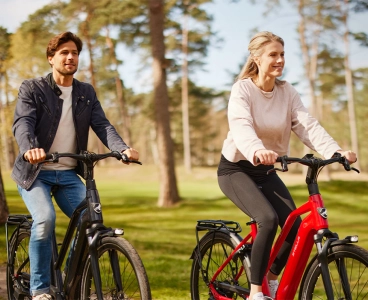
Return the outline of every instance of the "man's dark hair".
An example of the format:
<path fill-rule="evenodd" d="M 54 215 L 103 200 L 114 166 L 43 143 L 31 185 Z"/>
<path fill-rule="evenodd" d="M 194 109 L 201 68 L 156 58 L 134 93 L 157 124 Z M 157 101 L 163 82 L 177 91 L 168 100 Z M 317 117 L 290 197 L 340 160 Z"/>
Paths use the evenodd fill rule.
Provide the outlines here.
<path fill-rule="evenodd" d="M 65 32 L 57 35 L 50 40 L 46 51 L 46 57 L 52 57 L 54 56 L 57 49 L 60 45 L 70 41 L 74 42 L 77 48 L 79 55 L 82 50 L 83 43 L 79 37 L 71 32 Z"/>

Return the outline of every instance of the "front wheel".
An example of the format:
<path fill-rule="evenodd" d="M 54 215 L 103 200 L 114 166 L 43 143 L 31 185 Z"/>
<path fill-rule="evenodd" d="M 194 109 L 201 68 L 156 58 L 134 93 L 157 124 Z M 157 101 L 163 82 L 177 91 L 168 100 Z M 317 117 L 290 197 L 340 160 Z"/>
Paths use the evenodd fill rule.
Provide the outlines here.
<path fill-rule="evenodd" d="M 131 244 L 126 240 L 122 238 L 112 237 L 104 237 L 99 244 L 98 249 L 98 260 L 102 286 L 102 292 L 105 299 L 119 299 L 142 300 L 151 300 L 151 294 L 148 279 L 142 262 L 138 254 Z M 90 263 L 90 259 L 88 259 L 83 271 L 81 286 L 81 299 L 97 299 L 96 291 Z"/>
<path fill-rule="evenodd" d="M 352 300 L 363 299 L 368 299 L 368 251 L 355 245 L 346 244 L 335 246 L 329 249 L 328 258 L 328 265 L 330 277 L 334 294 L 334 299 L 348 299 Z M 300 292 L 300 299 L 305 300 L 314 300 L 321 299 L 326 300 L 327 298 L 324 287 L 318 260 L 316 259 L 312 264 L 308 272 L 305 276 Z"/>
<path fill-rule="evenodd" d="M 199 249 L 196 247 L 193 257 L 190 286 L 192 300 L 204 300 L 213 299 L 208 286 L 217 270 L 226 260 L 236 247 L 229 234 L 222 232 L 209 232 L 199 241 Z M 216 278 L 215 283 L 217 286 L 216 291 L 222 296 L 232 299 L 245 299 L 244 297 L 249 296 L 250 282 L 250 276 L 249 259 L 244 255 L 235 255 L 232 260 L 228 263 Z M 244 293 L 240 296 L 238 292 L 233 291 L 238 287 L 244 289 Z"/>

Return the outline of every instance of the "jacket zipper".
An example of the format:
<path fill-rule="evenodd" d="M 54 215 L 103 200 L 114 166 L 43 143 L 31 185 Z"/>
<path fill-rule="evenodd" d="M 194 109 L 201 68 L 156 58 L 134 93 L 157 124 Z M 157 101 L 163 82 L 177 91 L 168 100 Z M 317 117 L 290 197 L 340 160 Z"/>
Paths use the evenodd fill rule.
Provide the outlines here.
<path fill-rule="evenodd" d="M 46 104 L 40 96 L 39 95 L 39 99 L 42 105 L 48 114 L 51 115 L 51 111 L 50 110 Z"/>

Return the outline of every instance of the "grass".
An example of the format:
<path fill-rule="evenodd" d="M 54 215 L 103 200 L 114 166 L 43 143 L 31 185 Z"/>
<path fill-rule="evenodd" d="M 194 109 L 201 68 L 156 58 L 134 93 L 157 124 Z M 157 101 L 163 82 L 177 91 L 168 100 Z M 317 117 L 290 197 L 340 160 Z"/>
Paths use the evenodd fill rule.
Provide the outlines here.
<path fill-rule="evenodd" d="M 178 168 L 178 179 L 180 194 L 183 200 L 172 208 L 160 208 L 156 207 L 159 187 L 155 167 L 151 166 L 133 166 L 118 169 L 105 166 L 96 168 L 96 181 L 102 201 L 105 224 L 112 227 L 124 228 L 126 239 L 134 245 L 141 257 L 147 271 L 154 299 L 163 300 L 168 299 L 173 300 L 190 299 L 189 283 L 191 264 L 190 256 L 196 243 L 195 234 L 195 224 L 198 219 L 226 219 L 238 221 L 244 227 L 248 218 L 223 195 L 217 185 L 216 170 L 212 168 L 195 169 L 192 175 L 187 175 Z M 321 182 L 320 187 L 328 211 L 330 228 L 339 233 L 340 237 L 353 234 L 359 234 L 360 240 L 359 244 L 363 247 L 368 248 L 368 237 L 366 221 L 368 213 L 368 181 L 351 181 L 335 180 L 331 182 Z M 9 174 L 3 174 L 10 214 L 26 213 L 25 207 L 16 190 L 15 184 L 10 180 Z M 290 187 L 290 191 L 298 205 L 304 202 L 307 196 L 306 186 L 294 177 L 289 177 L 293 183 Z M 60 242 L 66 230 L 68 220 L 57 208 L 57 237 Z M 0 227 L 0 263 L 4 264 L 6 259 L 4 227 Z M 288 177 L 284 180 L 288 184 Z"/>

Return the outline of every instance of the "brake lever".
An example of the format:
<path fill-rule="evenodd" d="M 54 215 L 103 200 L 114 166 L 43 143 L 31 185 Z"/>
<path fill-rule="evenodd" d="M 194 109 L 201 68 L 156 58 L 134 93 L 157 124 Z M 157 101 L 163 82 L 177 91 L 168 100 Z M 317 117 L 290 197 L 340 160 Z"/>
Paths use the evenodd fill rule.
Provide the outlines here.
<path fill-rule="evenodd" d="M 273 172 L 279 171 L 283 172 L 287 172 L 288 170 L 287 166 L 286 169 L 274 168 L 267 171 L 267 175 L 268 175 Z"/>
<path fill-rule="evenodd" d="M 357 169 L 353 167 L 351 167 L 351 171 L 352 170 L 356 172 L 359 173 L 361 172 Z"/>
<path fill-rule="evenodd" d="M 288 170 L 288 164 L 284 156 L 283 156 L 281 157 L 280 158 L 280 162 L 282 167 L 281 169 L 279 168 L 273 168 L 267 171 L 267 175 L 268 175 L 273 172 L 279 171 L 283 172 L 287 172 Z"/>
<path fill-rule="evenodd" d="M 343 164 L 344 168 L 346 171 L 350 171 L 352 170 L 358 173 L 359 173 L 361 172 L 357 169 L 353 167 L 352 168 L 349 162 L 345 157 L 341 157 L 342 161 L 340 162 Z"/>
<path fill-rule="evenodd" d="M 46 153 L 46 157 L 43 163 L 47 163 L 51 162 L 54 163 L 58 163 L 59 161 L 58 152 L 53 153 L 47 154 Z"/>

